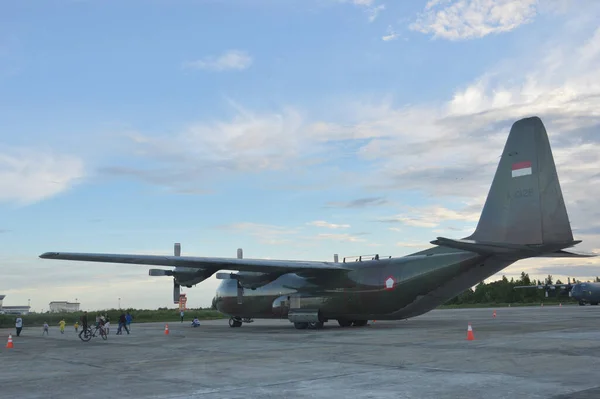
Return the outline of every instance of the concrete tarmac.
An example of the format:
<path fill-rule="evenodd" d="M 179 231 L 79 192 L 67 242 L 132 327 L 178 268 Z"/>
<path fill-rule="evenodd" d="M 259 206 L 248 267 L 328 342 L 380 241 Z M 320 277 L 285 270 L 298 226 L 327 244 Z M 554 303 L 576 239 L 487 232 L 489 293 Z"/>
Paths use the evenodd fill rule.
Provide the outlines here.
<path fill-rule="evenodd" d="M 172 399 L 199 398 L 338 398 L 349 397 L 372 398 L 542 398 L 567 399 L 600 398 L 600 306 L 546 306 L 523 308 L 498 308 L 495 320 L 490 309 L 437 310 L 416 318 L 403 321 L 378 321 L 366 327 L 339 328 L 336 321 L 328 322 L 323 330 L 297 330 L 286 320 L 259 320 L 238 328 L 229 328 L 227 320 L 203 321 L 200 328 L 191 328 L 189 323 L 169 323 L 170 335 L 164 335 L 164 323 L 133 324 L 131 335 L 116 336 L 114 325 L 106 342 L 99 337 L 87 342 L 80 341 L 71 327 L 61 336 L 58 327 L 51 327 L 50 336 L 41 336 L 41 328 L 25 328 L 21 337 L 15 337 L 14 330 L 0 329 L 0 336 L 5 341 L 12 332 L 15 349 L 7 349 L 2 341 L 0 352 L 0 391 L 3 398 L 85 398 L 112 397 Z M 475 341 L 466 341 L 468 322 L 474 329 Z"/>

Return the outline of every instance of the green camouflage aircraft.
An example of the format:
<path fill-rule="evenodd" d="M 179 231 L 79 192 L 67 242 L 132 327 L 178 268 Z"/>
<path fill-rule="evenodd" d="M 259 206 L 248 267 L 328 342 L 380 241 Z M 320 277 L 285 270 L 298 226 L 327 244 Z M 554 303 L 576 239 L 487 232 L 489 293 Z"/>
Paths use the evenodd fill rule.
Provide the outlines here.
<path fill-rule="evenodd" d="M 179 300 L 180 285 L 190 287 L 217 273 L 216 277 L 223 280 L 214 299 L 217 309 L 230 317 L 229 324 L 233 328 L 256 319 L 286 318 L 299 329 L 320 328 L 328 320 L 337 320 L 340 326 L 365 326 L 369 320 L 399 320 L 422 315 L 519 260 L 534 257 L 593 257 L 564 250 L 582 242 L 574 241 L 546 130 L 539 117 L 531 117 L 517 121 L 512 126 L 478 224 L 473 234 L 463 239 L 439 238 L 431 242 L 435 247 L 399 258 L 372 256 L 330 262 L 283 260 L 243 259 L 239 250 L 238 258 L 182 257 L 177 246 L 175 256 L 51 252 L 43 253 L 40 258 L 147 265 L 172 266 L 173 270 L 151 269 L 150 275 L 174 276 L 174 303 Z M 219 270 L 238 271 L 218 273 Z"/>
<path fill-rule="evenodd" d="M 574 282 L 572 284 L 569 277 L 567 284 L 548 284 L 538 285 L 516 286 L 515 289 L 527 289 L 536 288 L 541 290 L 545 289 L 545 296 L 548 297 L 548 292 L 558 290 L 559 295 L 564 292 L 568 293 L 569 296 L 578 301 L 579 305 L 584 306 L 587 302 L 591 305 L 598 305 L 600 302 L 600 282 Z"/>

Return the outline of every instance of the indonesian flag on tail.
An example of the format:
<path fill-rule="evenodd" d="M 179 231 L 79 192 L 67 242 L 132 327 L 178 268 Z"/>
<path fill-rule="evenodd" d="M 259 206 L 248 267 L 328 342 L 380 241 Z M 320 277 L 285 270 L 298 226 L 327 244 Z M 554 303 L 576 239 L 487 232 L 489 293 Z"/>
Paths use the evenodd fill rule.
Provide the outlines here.
<path fill-rule="evenodd" d="M 532 174 L 531 161 L 522 161 L 524 162 L 520 162 L 512 164 L 512 177 L 518 177 Z"/>

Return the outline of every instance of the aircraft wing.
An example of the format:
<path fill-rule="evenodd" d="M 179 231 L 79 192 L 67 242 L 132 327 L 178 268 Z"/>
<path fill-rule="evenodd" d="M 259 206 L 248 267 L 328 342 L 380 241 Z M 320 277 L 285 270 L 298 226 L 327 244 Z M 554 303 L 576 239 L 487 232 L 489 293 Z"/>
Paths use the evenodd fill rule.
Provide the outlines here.
<path fill-rule="evenodd" d="M 194 268 L 199 269 L 226 270 L 244 271 L 270 273 L 295 273 L 312 276 L 334 271 L 341 272 L 351 270 L 347 264 L 332 262 L 306 261 L 282 260 L 252 259 L 221 258 L 201 257 L 175 256 L 147 255 L 115 254 L 57 252 L 45 252 L 39 258 L 79 261 L 110 263 L 116 263 Z"/>

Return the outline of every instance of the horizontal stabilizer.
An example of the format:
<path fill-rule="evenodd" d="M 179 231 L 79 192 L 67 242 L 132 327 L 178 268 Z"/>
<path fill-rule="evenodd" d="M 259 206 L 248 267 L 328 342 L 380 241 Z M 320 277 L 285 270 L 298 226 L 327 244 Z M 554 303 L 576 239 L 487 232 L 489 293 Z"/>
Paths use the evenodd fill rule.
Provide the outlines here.
<path fill-rule="evenodd" d="M 494 242 L 479 241 L 467 239 L 452 239 L 439 237 L 430 243 L 434 244 L 460 250 L 468 251 L 484 255 L 517 255 L 520 257 L 532 257 L 541 256 L 550 252 L 558 255 L 559 251 L 577 244 L 582 241 L 571 241 L 567 243 L 559 243 L 536 245 L 513 244 L 504 242 L 500 243 Z M 564 250 L 564 253 L 570 254 Z"/>
<path fill-rule="evenodd" d="M 587 258 L 600 256 L 598 254 L 590 253 L 577 253 L 561 250 L 550 253 L 543 254 L 536 256 L 539 257 L 560 257 L 581 258 Z"/>

